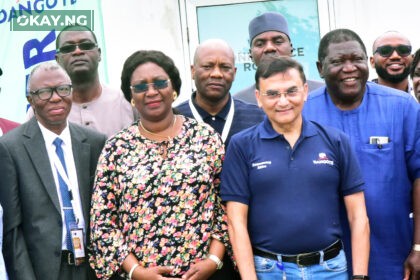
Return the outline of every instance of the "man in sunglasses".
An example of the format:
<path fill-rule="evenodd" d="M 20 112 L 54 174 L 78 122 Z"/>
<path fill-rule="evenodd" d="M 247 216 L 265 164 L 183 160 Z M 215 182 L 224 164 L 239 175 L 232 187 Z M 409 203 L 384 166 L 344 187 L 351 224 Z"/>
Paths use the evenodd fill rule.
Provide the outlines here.
<path fill-rule="evenodd" d="M 101 60 L 101 49 L 99 48 L 96 36 L 92 30 L 85 26 L 76 26 L 65 27 L 58 35 L 56 41 L 56 60 L 67 72 L 71 78 L 73 89 L 73 93 L 72 97 L 73 105 L 69 117 L 69 121 L 94 129 L 109 136 L 114 134 L 132 123 L 136 116 L 136 111 L 124 97 L 121 91 L 110 87 L 100 82 L 98 67 Z M 29 116 L 33 115 L 29 112 Z"/>
<path fill-rule="evenodd" d="M 418 103 L 409 95 L 402 91 L 368 82 L 369 70 L 365 45 L 356 33 L 347 29 L 337 29 L 327 33 L 320 41 L 317 66 L 320 74 L 325 80 L 326 86 L 318 89 L 309 95 L 303 111 L 304 117 L 324 125 L 338 128 L 347 134 L 359 160 L 366 186 L 364 191 L 371 233 L 371 249 L 369 269 L 369 276 L 373 279 L 389 280 L 394 279 L 420 279 L 420 108 Z M 348 259 L 350 259 L 350 243 L 348 238 L 344 238 Z"/>
<path fill-rule="evenodd" d="M 71 81 L 65 70 L 55 62 L 44 62 L 33 69 L 29 78 L 27 99 L 36 115 L 30 120 L 0 138 L 0 202 L 4 209 L 4 255 L 7 269 L 10 279 L 50 279 L 77 280 L 88 279 L 90 268 L 86 259 L 87 253 L 85 249 L 89 240 L 86 236 L 89 226 L 90 196 L 98 158 L 107 136 L 67 121 L 72 105 L 72 90 Z"/>
<path fill-rule="evenodd" d="M 373 54 L 370 58 L 370 63 L 373 69 L 374 67 L 379 78 L 372 80 L 372 81 L 382 85 L 398 89 L 412 94 L 412 86 L 409 79 L 410 67 L 413 57 L 411 53 L 412 49 L 411 43 L 407 37 L 400 33 L 395 31 L 390 31 L 383 34 L 376 39 L 373 44 Z"/>

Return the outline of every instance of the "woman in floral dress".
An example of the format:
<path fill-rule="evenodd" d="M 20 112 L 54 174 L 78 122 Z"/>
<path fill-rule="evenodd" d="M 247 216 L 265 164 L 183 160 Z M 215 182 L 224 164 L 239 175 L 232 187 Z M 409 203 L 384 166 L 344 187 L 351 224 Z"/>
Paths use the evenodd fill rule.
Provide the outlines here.
<path fill-rule="evenodd" d="M 197 279 L 208 279 L 221 265 L 220 261 L 223 257 L 228 240 L 226 218 L 219 195 L 219 178 L 224 152 L 223 145 L 219 135 L 209 126 L 173 113 L 172 104 L 180 91 L 181 83 L 178 70 L 171 59 L 159 51 L 137 51 L 126 60 L 122 73 L 122 89 L 125 96 L 139 112 L 140 119 L 108 140 L 99 160 L 92 200 L 91 219 L 90 223 L 91 227 L 90 263 L 98 278 L 105 279 L 122 276 L 134 279 L 163 279 L 172 278 Z"/>

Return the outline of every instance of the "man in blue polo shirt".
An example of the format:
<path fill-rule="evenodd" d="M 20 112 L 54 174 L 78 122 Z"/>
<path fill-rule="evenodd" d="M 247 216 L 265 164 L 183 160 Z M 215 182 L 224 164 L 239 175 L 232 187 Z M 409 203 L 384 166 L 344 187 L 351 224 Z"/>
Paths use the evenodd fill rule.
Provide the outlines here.
<path fill-rule="evenodd" d="M 366 49 L 362 39 L 354 32 L 347 29 L 337 29 L 326 34 L 320 41 L 317 66 L 320 74 L 325 80 L 326 85 L 310 94 L 302 114 L 308 119 L 340 129 L 348 135 L 359 160 L 366 184 L 365 191 L 367 211 L 371 227 L 371 251 L 369 269 L 369 275 L 374 279 L 386 280 L 397 279 L 410 279 L 420 279 L 420 106 L 411 96 L 395 89 L 378 85 L 367 81 L 369 74 Z M 404 273 L 404 262 L 406 269 Z"/>
<path fill-rule="evenodd" d="M 230 137 L 236 133 L 256 124 L 262 121 L 264 114 L 256 105 L 246 103 L 231 96 L 230 90 L 236 74 L 235 59 L 234 53 L 232 49 L 225 41 L 218 39 L 209 39 L 200 44 L 197 48 L 195 52 L 193 65 L 191 66 L 192 74 L 197 90 L 191 96 L 189 100 L 180 104 L 176 109 L 186 116 L 193 118 L 200 122 L 204 122 L 210 125 L 221 135 L 225 145 L 228 145 Z"/>
<path fill-rule="evenodd" d="M 257 99 L 266 114 L 264 121 L 258 125 L 234 135 L 227 150 L 221 178 L 221 195 L 223 200 L 227 202 L 229 233 L 234 253 L 242 279 L 348 279 L 346 259 L 342 248 L 340 218 L 340 202 L 343 197 L 352 232 L 354 261 L 353 266 L 357 279 L 367 279 L 369 247 L 369 227 L 364 200 L 363 188 L 364 184 L 358 164 L 347 137 L 344 133 L 332 128 L 326 128 L 314 122 L 309 122 L 302 117 L 301 112 L 307 96 L 308 88 L 302 66 L 293 59 L 284 57 L 260 64 L 256 73 Z"/>

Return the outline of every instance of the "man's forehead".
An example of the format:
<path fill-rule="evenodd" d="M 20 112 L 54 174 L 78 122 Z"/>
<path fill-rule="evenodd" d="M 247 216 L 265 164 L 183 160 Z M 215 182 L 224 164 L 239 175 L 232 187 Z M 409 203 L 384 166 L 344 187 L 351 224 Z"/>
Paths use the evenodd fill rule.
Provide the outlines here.
<path fill-rule="evenodd" d="M 74 42 L 86 40 L 90 40 L 90 41 L 94 42 L 95 40 L 91 32 L 89 31 L 66 31 L 62 33 L 59 38 L 61 44 L 65 43 L 66 42 Z"/>
<path fill-rule="evenodd" d="M 288 37 L 287 35 L 281 32 L 277 31 L 268 31 L 261 33 L 254 37 L 253 42 L 257 40 L 269 40 L 275 38 L 283 38 L 287 39 Z"/>

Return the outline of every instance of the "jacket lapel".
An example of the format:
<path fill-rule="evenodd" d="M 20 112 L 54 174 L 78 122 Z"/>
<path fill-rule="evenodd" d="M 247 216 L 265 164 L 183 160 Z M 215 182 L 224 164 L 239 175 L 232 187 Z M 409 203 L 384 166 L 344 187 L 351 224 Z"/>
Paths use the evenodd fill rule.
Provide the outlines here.
<path fill-rule="evenodd" d="M 76 168 L 80 197 L 85 222 L 89 222 L 89 215 L 90 203 L 91 189 L 90 184 L 91 180 L 90 175 L 90 159 L 91 149 L 86 137 L 83 133 L 71 124 L 70 125 L 70 130 L 72 141 L 73 156 L 74 158 Z"/>
<path fill-rule="evenodd" d="M 25 138 L 23 143 L 26 150 L 33 163 L 34 168 L 40 177 L 41 181 L 52 201 L 57 210 L 61 213 L 61 210 L 55 182 L 51 168 L 51 166 L 47 151 L 45 146 L 45 142 L 40 129 L 37 123 L 36 118 L 32 118 L 29 122 L 28 126 L 24 133 Z"/>

